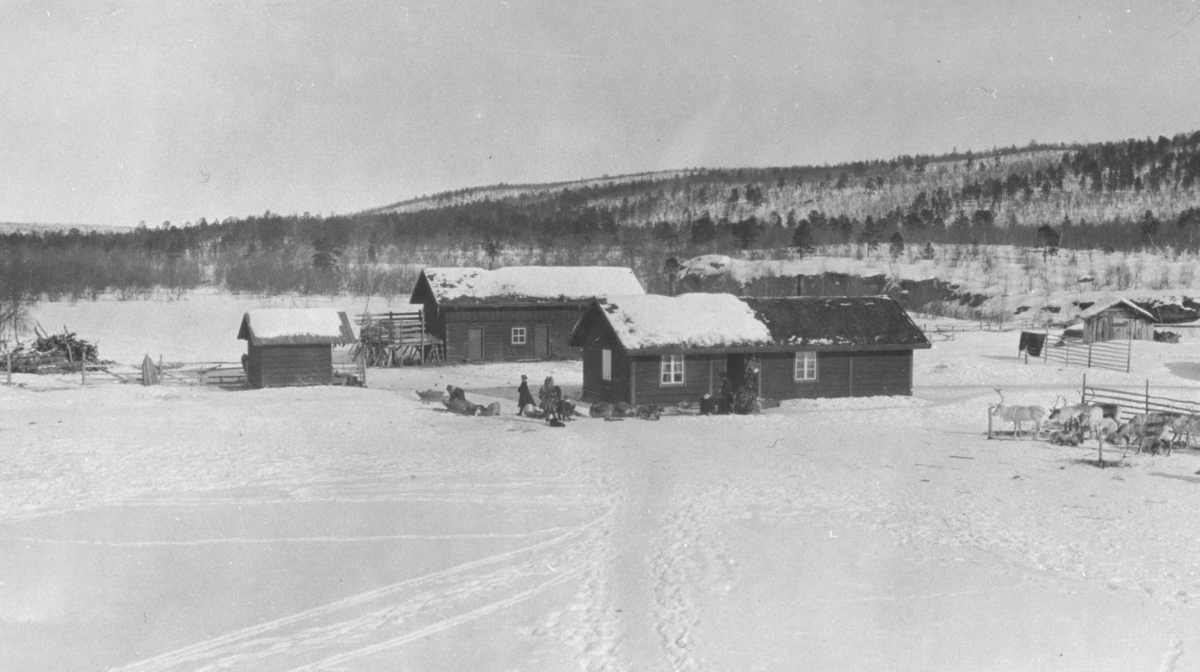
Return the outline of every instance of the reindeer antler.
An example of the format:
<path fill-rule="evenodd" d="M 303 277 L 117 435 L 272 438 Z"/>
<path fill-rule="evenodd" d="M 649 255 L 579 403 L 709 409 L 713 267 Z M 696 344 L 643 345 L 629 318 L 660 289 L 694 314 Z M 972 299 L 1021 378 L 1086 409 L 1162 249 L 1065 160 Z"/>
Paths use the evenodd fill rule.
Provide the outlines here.
<path fill-rule="evenodd" d="M 994 388 L 995 392 L 1000 396 L 1000 403 L 1003 404 L 1004 400 L 1003 394 L 1000 388 Z"/>

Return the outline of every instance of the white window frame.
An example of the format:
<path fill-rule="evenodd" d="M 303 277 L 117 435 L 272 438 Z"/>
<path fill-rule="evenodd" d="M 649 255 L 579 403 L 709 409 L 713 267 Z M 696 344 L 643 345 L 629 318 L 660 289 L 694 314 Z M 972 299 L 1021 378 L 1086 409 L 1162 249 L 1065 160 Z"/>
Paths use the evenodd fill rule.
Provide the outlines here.
<path fill-rule="evenodd" d="M 803 383 L 816 382 L 819 374 L 818 369 L 818 360 L 816 351 L 796 351 L 794 358 L 794 381 Z"/>
<path fill-rule="evenodd" d="M 601 351 L 602 380 L 607 381 L 612 381 L 612 350 L 604 347 Z"/>
<path fill-rule="evenodd" d="M 527 329 L 524 327 L 513 327 L 511 330 L 511 345 L 525 345 L 527 342 Z"/>
<path fill-rule="evenodd" d="M 685 358 L 683 354 L 670 354 L 661 356 L 660 365 L 660 386 L 673 386 L 684 385 L 686 380 L 685 371 Z"/>

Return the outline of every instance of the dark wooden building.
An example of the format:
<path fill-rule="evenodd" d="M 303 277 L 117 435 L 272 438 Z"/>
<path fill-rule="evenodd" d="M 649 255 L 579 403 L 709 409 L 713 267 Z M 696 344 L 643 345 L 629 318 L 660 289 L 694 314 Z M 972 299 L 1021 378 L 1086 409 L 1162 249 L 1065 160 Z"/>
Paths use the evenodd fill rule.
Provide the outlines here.
<path fill-rule="evenodd" d="M 426 268 L 420 273 L 409 302 L 422 305 L 428 332 L 443 343 L 446 361 L 506 361 L 579 357 L 580 350 L 567 345 L 571 332 L 592 297 L 645 294 L 631 269 L 619 267 L 510 267 L 493 270 L 474 268 Z"/>
<path fill-rule="evenodd" d="M 583 348 L 584 398 L 591 401 L 668 404 L 698 400 L 704 393 L 718 395 L 724 372 L 740 387 L 749 364 L 757 364 L 756 384 L 761 397 L 772 399 L 891 395 L 911 395 L 914 349 L 930 348 L 929 341 L 898 304 L 888 297 L 791 298 L 739 298 L 729 294 L 692 294 L 671 297 L 648 295 L 593 301 L 572 334 L 569 344 Z"/>
<path fill-rule="evenodd" d="M 329 384 L 333 381 L 334 369 L 332 354 L 332 346 L 351 344 L 355 339 L 350 322 L 345 312 L 330 309 L 262 309 L 246 311 L 237 338 L 248 341 L 248 351 L 243 360 L 249 386 L 254 388 Z"/>
<path fill-rule="evenodd" d="M 1099 302 L 1080 313 L 1078 318 L 1084 322 L 1083 339 L 1085 343 L 1132 339 L 1139 340 L 1153 340 L 1154 326 L 1157 321 L 1153 315 L 1132 302 L 1122 298 Z"/>

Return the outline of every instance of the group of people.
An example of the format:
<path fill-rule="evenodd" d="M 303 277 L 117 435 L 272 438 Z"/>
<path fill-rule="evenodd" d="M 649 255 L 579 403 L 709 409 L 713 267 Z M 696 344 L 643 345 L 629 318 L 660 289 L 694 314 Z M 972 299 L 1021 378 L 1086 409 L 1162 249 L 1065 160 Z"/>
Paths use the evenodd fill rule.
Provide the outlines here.
<path fill-rule="evenodd" d="M 758 405 L 757 380 L 757 372 L 756 363 L 751 362 L 744 373 L 745 382 L 740 389 L 736 387 L 731 377 L 726 373 L 721 373 L 722 382 L 718 397 L 708 394 L 703 395 L 700 404 L 700 412 L 704 415 L 731 414 L 745 414 L 757 412 Z"/>
<path fill-rule="evenodd" d="M 564 421 L 571 418 L 574 414 L 574 405 L 569 398 L 564 396 L 560 387 L 556 385 L 552 376 L 547 376 L 542 387 L 538 390 L 538 399 L 536 403 L 530 390 L 527 375 L 522 375 L 520 384 L 517 390 L 518 394 L 518 414 L 536 417 L 544 417 L 551 426 L 562 426 Z"/>
<path fill-rule="evenodd" d="M 551 426 L 563 426 L 563 421 L 569 419 L 576 414 L 575 404 L 563 394 L 561 388 L 555 384 L 553 377 L 548 376 L 538 392 L 537 402 L 531 393 L 526 375 L 522 375 L 518 393 L 518 415 L 544 418 Z M 452 384 L 446 386 L 447 397 L 443 402 L 450 411 L 467 415 L 496 415 L 500 412 L 498 401 L 486 407 L 471 402 L 467 400 L 463 389 Z"/>

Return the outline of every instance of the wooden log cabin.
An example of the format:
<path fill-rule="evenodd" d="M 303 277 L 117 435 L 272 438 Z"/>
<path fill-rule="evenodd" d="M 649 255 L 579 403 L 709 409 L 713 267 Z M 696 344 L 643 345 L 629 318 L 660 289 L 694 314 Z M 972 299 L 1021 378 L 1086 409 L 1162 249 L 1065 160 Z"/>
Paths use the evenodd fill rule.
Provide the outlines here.
<path fill-rule="evenodd" d="M 258 309 L 245 312 L 237 338 L 248 342 L 248 350 L 243 360 L 248 385 L 253 388 L 332 384 L 334 376 L 332 349 L 334 345 L 347 345 L 355 340 L 350 321 L 344 312 L 332 309 Z"/>
<path fill-rule="evenodd" d="M 510 267 L 493 270 L 477 268 L 430 268 L 420 272 L 409 303 L 422 305 L 427 331 L 443 343 L 446 361 L 513 361 L 580 357 L 581 350 L 567 345 L 571 332 L 592 298 L 613 295 L 642 295 L 644 290 L 630 269 L 619 267 Z"/>
<path fill-rule="evenodd" d="M 1081 312 L 1078 317 L 1083 323 L 1083 339 L 1085 343 L 1102 342 L 1114 340 L 1153 340 L 1155 324 L 1158 320 L 1150 313 L 1125 298 L 1119 298 L 1098 302 Z"/>
<path fill-rule="evenodd" d="M 693 294 L 672 297 L 649 295 L 593 300 L 571 336 L 569 344 L 583 349 L 584 378 L 583 397 L 589 401 L 668 404 L 699 400 L 704 394 L 719 395 L 722 374 L 728 374 L 737 388 L 746 382 L 746 369 L 758 369 L 753 382 L 762 398 L 777 399 L 890 395 L 912 395 L 913 350 L 930 348 L 930 343 L 897 302 L 887 297 L 838 297 L 740 298 L 727 294 Z"/>

